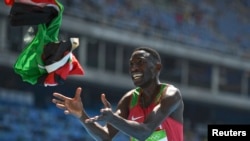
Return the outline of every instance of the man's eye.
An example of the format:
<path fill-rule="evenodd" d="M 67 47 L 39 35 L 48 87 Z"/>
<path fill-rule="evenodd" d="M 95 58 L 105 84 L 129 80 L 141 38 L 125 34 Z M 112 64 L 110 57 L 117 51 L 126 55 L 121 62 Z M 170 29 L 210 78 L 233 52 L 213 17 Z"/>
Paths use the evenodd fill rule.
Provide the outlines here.
<path fill-rule="evenodd" d="M 138 63 L 139 64 L 141 65 L 145 63 L 144 62 L 143 60 L 139 60 Z"/>
<path fill-rule="evenodd" d="M 130 65 L 131 66 L 138 65 L 142 65 L 146 62 L 143 60 L 138 60 L 135 62 L 130 62 L 129 66 Z"/>

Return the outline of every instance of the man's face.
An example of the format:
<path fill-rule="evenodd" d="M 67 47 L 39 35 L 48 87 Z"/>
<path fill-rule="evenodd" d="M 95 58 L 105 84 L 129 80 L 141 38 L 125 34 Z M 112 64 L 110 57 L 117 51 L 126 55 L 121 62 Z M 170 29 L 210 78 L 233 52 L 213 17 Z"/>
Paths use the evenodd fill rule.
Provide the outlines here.
<path fill-rule="evenodd" d="M 152 59 L 149 53 L 143 50 L 138 50 L 140 51 L 135 51 L 131 56 L 130 60 L 129 71 L 132 79 L 136 87 L 137 86 L 144 87 L 151 83 L 155 78 L 157 73 L 155 68 L 155 64 L 154 64 Z"/>

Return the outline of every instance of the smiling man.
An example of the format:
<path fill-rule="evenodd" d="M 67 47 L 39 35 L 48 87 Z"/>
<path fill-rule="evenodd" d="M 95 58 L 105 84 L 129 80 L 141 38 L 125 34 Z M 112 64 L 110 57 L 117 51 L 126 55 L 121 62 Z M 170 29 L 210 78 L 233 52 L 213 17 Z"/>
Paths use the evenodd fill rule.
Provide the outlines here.
<path fill-rule="evenodd" d="M 58 108 L 63 109 L 65 114 L 71 114 L 80 119 L 82 124 L 91 136 L 96 140 L 109 141 L 120 131 L 130 136 L 132 141 L 138 141 L 136 140 L 145 141 L 183 141 L 183 115 L 184 105 L 181 94 L 178 88 L 170 84 L 162 83 L 160 82 L 159 77 L 162 66 L 159 54 L 154 49 L 143 47 L 134 50 L 129 61 L 130 61 L 130 65 L 129 69 L 133 83 L 136 87 L 125 94 L 118 103 L 117 109 L 113 112 L 110 104 L 103 93 L 101 99 L 105 107 L 99 111 L 101 111 L 100 115 L 93 117 L 88 116 L 83 106 L 81 98 L 81 88 L 77 88 L 74 99 L 58 93 L 54 93 L 55 99 L 52 100 Z M 95 121 L 104 121 L 108 124 L 102 126 Z"/>

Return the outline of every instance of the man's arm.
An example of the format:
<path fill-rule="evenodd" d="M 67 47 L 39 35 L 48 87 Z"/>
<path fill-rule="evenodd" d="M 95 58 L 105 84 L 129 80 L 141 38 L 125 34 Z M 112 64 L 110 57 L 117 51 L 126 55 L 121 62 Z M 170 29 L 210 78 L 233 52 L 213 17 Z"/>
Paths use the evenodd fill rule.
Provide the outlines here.
<path fill-rule="evenodd" d="M 88 119 L 89 119 L 89 117 L 85 111 L 85 110 L 82 103 L 81 96 L 81 88 L 77 88 L 74 98 L 70 98 L 58 93 L 54 93 L 53 96 L 54 96 L 58 99 L 53 99 L 52 102 L 56 104 L 57 107 L 63 110 L 65 114 L 71 114 L 80 119 L 80 120 L 82 124 L 90 135 L 97 140 L 106 141 L 111 141 L 114 136 L 118 133 L 118 130 L 110 125 L 103 126 L 97 123 L 98 122 L 88 123 L 86 124 L 85 120 Z M 120 104 L 124 103 L 126 102 L 118 102 L 120 103 L 115 114 L 120 117 L 127 118 L 127 111 L 126 106 Z M 104 101 L 106 102 L 103 102 L 105 107 L 109 107 L 110 109 L 111 105 L 107 102 L 109 101 Z"/>
<path fill-rule="evenodd" d="M 182 102 L 181 94 L 180 93 L 178 89 L 172 86 L 171 85 L 163 96 L 161 101 L 153 110 L 145 120 L 143 123 L 139 123 L 135 121 L 127 120 L 120 116 L 116 114 L 112 114 L 112 110 L 107 108 L 101 110 L 102 114 L 101 117 L 97 117 L 89 119 L 88 122 L 93 122 L 99 120 L 104 120 L 106 121 L 114 127 L 130 136 L 132 136 L 140 140 L 144 140 L 151 135 L 154 130 L 159 126 L 166 117 L 170 116 L 172 112 L 173 112 L 179 107 Z"/>
<path fill-rule="evenodd" d="M 111 124 L 107 123 L 106 127 L 100 128 L 100 125 L 95 122 L 89 122 L 91 123 L 87 122 L 92 119 L 96 119 L 97 122 L 104 115 L 96 116 L 92 118 L 88 117 L 87 115 L 83 113 L 82 117 L 80 119 L 85 127 L 89 132 L 92 136 L 96 136 L 101 137 L 100 140 L 102 139 L 103 140 L 111 141 L 113 137 L 117 134 L 119 130 L 115 128 L 114 128 Z M 130 91 L 122 97 L 117 106 L 116 110 L 117 111 L 113 114 L 123 119 L 127 119 L 129 114 L 129 110 L 130 96 L 133 90 Z M 111 105 L 107 100 L 104 93 L 101 96 L 102 103 L 104 104 L 104 109 L 109 109 L 111 112 L 112 110 Z M 100 129 L 103 130 L 105 131 L 96 130 L 95 126 L 96 126 Z M 107 133 L 103 135 L 103 132 Z"/>
<path fill-rule="evenodd" d="M 96 122 L 91 123 L 87 123 L 84 121 L 90 117 L 88 116 L 87 116 L 85 112 L 83 112 L 81 117 L 79 118 L 82 124 L 90 135 L 97 140 L 104 141 L 111 141 L 114 136 L 115 136 L 118 131 L 118 130 L 109 125 L 103 126 L 102 126 Z"/>
<path fill-rule="evenodd" d="M 118 130 L 111 126 L 112 125 L 107 124 L 106 126 L 102 126 L 96 122 L 88 123 L 86 123 L 86 120 L 90 118 L 86 113 L 84 110 L 83 110 L 80 118 L 79 118 L 82 124 L 90 135 L 97 140 L 107 141 L 111 141 L 113 137 L 117 134 Z M 110 107 L 112 106 L 108 103 L 108 105 L 106 105 L 107 103 L 104 103 L 105 107 Z M 114 113 L 117 114 L 121 114 L 118 112 Z"/>

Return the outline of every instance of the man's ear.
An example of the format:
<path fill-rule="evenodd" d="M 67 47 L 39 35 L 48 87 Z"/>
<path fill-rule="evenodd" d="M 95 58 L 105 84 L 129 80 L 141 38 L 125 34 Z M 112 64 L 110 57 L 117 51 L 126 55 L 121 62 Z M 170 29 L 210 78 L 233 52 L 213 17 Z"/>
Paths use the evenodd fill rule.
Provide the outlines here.
<path fill-rule="evenodd" d="M 159 71 L 161 70 L 162 66 L 163 65 L 159 62 L 157 62 L 156 65 L 156 70 Z"/>

